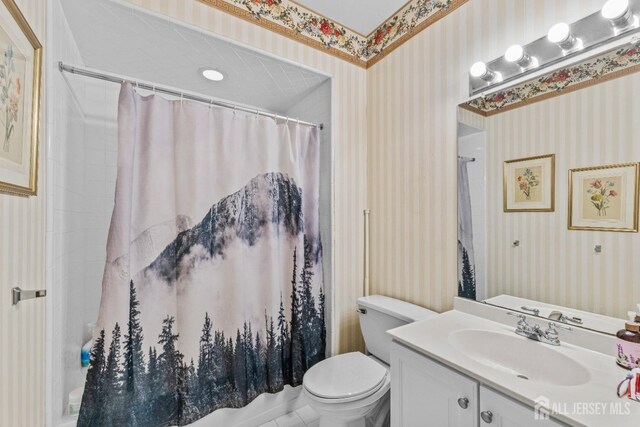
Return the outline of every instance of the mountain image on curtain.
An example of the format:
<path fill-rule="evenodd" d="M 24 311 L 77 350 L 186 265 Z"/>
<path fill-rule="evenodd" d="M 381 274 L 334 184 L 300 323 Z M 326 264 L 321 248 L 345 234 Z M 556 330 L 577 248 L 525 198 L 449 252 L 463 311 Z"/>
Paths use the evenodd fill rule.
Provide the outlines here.
<path fill-rule="evenodd" d="M 118 116 L 119 151 L 115 204 L 109 234 L 101 304 L 78 426 L 154 426 L 187 425 L 220 408 L 241 408 L 263 393 L 276 393 L 287 385 L 300 386 L 305 371 L 325 357 L 325 330 L 321 240 L 319 229 L 319 129 L 295 124 L 277 124 L 274 120 L 186 101 L 170 101 L 158 96 L 142 97 L 126 84 L 121 89 Z"/>
<path fill-rule="evenodd" d="M 458 162 L 458 264 L 458 295 L 465 298 L 476 299 L 476 288 L 475 265 L 473 241 L 472 213 L 471 196 L 469 182 L 468 163 L 471 159 L 458 157 Z"/>

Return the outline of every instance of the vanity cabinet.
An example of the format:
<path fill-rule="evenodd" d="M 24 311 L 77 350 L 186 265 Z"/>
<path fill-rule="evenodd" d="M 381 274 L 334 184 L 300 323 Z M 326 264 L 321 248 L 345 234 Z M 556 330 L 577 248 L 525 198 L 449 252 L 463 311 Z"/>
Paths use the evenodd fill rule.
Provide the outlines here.
<path fill-rule="evenodd" d="M 534 410 L 488 388 L 462 374 L 402 345 L 393 342 L 391 354 L 391 427 L 560 427 L 564 425 L 553 420 L 537 420 L 534 416 Z"/>
<path fill-rule="evenodd" d="M 533 408 L 528 407 L 511 399 L 484 386 L 480 386 L 480 412 L 481 418 L 480 423 L 480 427 L 488 427 L 492 426 L 505 427 L 560 427 L 565 425 L 550 419 L 536 419 Z M 491 419 L 491 422 L 485 422 L 482 418 Z"/>
<path fill-rule="evenodd" d="M 478 383 L 466 377 L 403 346 L 393 343 L 391 355 L 391 427 L 479 427 L 478 410 Z"/>

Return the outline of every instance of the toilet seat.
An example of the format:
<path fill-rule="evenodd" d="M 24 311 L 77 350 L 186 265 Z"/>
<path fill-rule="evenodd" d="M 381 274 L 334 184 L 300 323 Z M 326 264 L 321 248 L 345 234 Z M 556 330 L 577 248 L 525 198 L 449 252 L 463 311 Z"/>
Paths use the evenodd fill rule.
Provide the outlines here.
<path fill-rule="evenodd" d="M 329 358 L 317 364 L 306 372 L 303 382 L 303 386 L 308 393 L 322 401 L 336 403 L 349 402 L 364 399 L 376 393 L 387 381 L 389 373 L 381 364 L 374 361 L 360 352 L 353 352 Z"/>

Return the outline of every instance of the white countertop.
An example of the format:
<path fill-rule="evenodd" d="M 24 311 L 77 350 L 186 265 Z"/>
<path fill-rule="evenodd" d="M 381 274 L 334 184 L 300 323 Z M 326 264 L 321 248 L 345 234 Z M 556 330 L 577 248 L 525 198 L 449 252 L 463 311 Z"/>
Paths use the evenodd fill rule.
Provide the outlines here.
<path fill-rule="evenodd" d="M 616 396 L 616 387 L 628 372 L 616 365 L 614 356 L 615 348 L 611 348 L 611 356 L 566 343 L 556 347 L 541 343 L 534 343 L 562 353 L 581 363 L 590 373 L 590 379 L 584 384 L 577 386 L 563 386 L 549 385 L 520 379 L 512 375 L 490 367 L 477 361 L 458 350 L 449 343 L 449 334 L 462 330 L 482 330 L 505 333 L 523 340 L 528 340 L 515 334 L 515 325 L 509 326 L 459 311 L 453 310 L 431 318 L 388 331 L 394 340 L 411 348 L 478 381 L 532 408 L 541 395 L 549 399 L 551 408 L 561 408 L 562 413 L 552 414 L 552 418 L 573 426 L 604 427 L 640 427 L 640 403 Z M 625 415 L 610 414 L 613 407 Z M 592 412 L 604 412 L 596 415 Z"/>

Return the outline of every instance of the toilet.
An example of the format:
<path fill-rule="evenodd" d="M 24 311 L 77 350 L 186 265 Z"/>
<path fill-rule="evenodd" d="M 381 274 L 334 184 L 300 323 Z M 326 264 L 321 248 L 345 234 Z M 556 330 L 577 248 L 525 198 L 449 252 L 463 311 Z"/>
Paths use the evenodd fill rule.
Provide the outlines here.
<path fill-rule="evenodd" d="M 358 309 L 361 329 L 369 355 L 358 352 L 344 354 L 329 358 L 315 365 L 307 371 L 303 379 L 303 389 L 311 407 L 320 415 L 320 427 L 364 427 L 367 417 L 379 413 L 385 416 L 388 411 L 390 386 L 391 382 L 389 366 L 390 360 L 391 337 L 386 334 L 388 330 L 437 315 L 437 313 L 403 301 L 383 296 L 376 295 L 358 298 Z"/>

